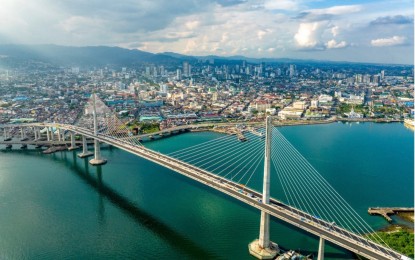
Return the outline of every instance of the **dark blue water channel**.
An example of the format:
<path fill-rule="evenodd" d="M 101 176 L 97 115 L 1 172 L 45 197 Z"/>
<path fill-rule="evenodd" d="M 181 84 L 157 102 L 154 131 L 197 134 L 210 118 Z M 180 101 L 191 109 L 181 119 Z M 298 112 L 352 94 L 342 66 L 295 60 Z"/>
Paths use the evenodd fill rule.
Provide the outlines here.
<path fill-rule="evenodd" d="M 258 236 L 259 211 L 160 166 L 115 148 L 103 147 L 103 156 L 108 159 L 108 164 L 101 167 L 90 166 L 85 159 L 76 158 L 76 152 L 60 152 L 46 156 L 38 150 L 30 149 L 21 152 L 16 145 L 15 150 L 7 151 L 1 146 L 0 153 L 0 259 L 187 259 L 253 259 L 248 255 L 247 244 Z M 366 214 L 369 206 L 414 206 L 414 133 L 399 123 L 387 124 L 351 124 L 333 123 L 335 124 L 286 127 L 279 128 L 286 137 L 373 228 L 378 229 L 388 225 L 384 219 Z M 286 249 L 294 249 L 305 254 L 317 252 L 318 239 L 276 219 L 271 220 L 271 239 Z M 178 135 L 146 143 L 149 148 L 165 153 L 220 137 L 217 133 L 204 132 Z M 353 259 L 351 254 L 328 243 L 326 247 L 326 259 Z M 271 194 L 275 197 L 282 196 L 277 177 L 272 176 Z M 251 184 L 255 186 L 261 183 L 261 174 L 255 174 Z"/>

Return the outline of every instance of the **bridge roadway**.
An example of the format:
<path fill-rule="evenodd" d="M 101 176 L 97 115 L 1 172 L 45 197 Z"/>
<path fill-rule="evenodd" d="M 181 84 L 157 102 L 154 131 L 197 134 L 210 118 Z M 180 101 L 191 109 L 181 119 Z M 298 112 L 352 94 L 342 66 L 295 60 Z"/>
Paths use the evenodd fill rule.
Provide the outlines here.
<path fill-rule="evenodd" d="M 27 145 L 40 145 L 44 146 L 53 145 L 71 145 L 71 141 L 69 140 L 63 141 L 59 141 L 35 140 L 28 140 L 24 141 L 16 140 L 12 140 L 10 141 L 0 141 L 0 145 L 5 145 L 9 144 L 16 145 L 22 145 L 26 144 Z M 84 144 L 83 143 L 82 141 L 75 141 L 75 144 L 80 145 Z M 88 140 L 87 143 L 88 145 L 93 144 L 93 141 Z"/>
<path fill-rule="evenodd" d="M 394 259 L 409 259 L 399 253 L 351 232 L 336 226 L 332 226 L 330 223 L 287 205 L 273 198 L 270 199 L 270 204 L 264 204 L 260 201 L 262 194 L 237 183 L 228 180 L 209 172 L 184 162 L 141 146 L 135 146 L 125 141 L 108 136 L 102 135 L 95 136 L 91 130 L 86 129 L 70 125 L 39 123 L 37 124 L 26 124 L 23 126 L 40 126 L 59 127 L 63 129 L 72 131 L 90 138 L 93 138 L 151 161 L 181 174 L 226 194 L 238 200 L 243 202 L 306 231 L 351 251 L 357 254 L 373 260 Z"/>

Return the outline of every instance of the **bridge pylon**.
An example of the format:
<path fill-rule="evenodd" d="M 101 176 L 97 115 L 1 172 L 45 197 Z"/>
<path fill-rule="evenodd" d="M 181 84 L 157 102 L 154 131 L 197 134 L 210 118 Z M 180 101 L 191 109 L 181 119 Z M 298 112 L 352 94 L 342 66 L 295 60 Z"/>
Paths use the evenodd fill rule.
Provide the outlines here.
<path fill-rule="evenodd" d="M 94 158 L 89 161 L 90 164 L 93 165 L 102 165 L 106 163 L 108 161 L 107 160 L 101 157 L 100 146 L 99 140 L 95 139 L 94 142 Z M 92 94 L 93 102 L 93 115 L 94 131 L 94 135 L 97 136 L 98 136 L 98 125 L 97 121 L 96 104 L 96 94 L 94 93 Z"/>
<path fill-rule="evenodd" d="M 279 251 L 278 245 L 269 239 L 269 214 L 261 210 L 260 233 L 259 238 L 250 243 L 248 246 L 250 254 L 259 259 L 274 259 Z M 262 204 L 269 204 L 270 196 L 270 169 L 271 147 L 271 140 L 272 130 L 271 117 L 267 115 L 266 122 L 265 151 L 264 166 L 263 193 Z"/>

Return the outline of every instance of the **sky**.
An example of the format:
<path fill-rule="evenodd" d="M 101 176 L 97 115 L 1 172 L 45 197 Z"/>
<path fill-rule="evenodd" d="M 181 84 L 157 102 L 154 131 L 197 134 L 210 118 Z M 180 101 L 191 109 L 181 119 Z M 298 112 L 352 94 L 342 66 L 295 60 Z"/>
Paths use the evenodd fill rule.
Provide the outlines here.
<path fill-rule="evenodd" d="M 35 0 L 1 0 L 0 15 L 0 44 L 54 44 L 70 46 L 116 46 L 158 53 L 163 52 L 174 52 L 189 55 L 214 55 L 227 56 L 240 55 L 256 58 L 288 58 L 406 64 L 414 64 L 414 0 L 348 0 L 344 1 L 326 0 Z"/>

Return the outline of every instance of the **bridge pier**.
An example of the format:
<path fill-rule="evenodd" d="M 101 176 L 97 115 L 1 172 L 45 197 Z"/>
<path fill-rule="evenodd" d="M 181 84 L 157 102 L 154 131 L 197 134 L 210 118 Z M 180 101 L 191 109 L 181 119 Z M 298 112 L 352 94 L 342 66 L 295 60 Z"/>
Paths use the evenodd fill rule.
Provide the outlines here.
<path fill-rule="evenodd" d="M 89 162 L 90 164 L 95 166 L 98 165 L 102 165 L 106 163 L 108 161 L 107 160 L 101 157 L 100 147 L 99 140 L 95 139 L 94 140 L 94 159 L 91 159 Z M 96 111 L 96 100 L 95 93 L 93 93 L 93 115 L 94 131 L 94 135 L 97 136 L 98 136 L 98 127 Z"/>
<path fill-rule="evenodd" d="M 99 165 L 103 165 L 103 164 L 107 163 L 107 160 L 101 157 L 100 146 L 99 142 L 96 138 L 94 141 L 94 158 L 89 161 L 90 164 L 95 166 Z"/>
<path fill-rule="evenodd" d="M 319 245 L 318 256 L 317 260 L 324 260 L 324 248 L 325 244 L 324 246 L 325 241 L 321 236 L 320 238 Z"/>
<path fill-rule="evenodd" d="M 87 142 L 87 141 L 85 136 L 82 136 L 83 145 L 83 149 L 82 153 L 81 153 L 77 155 L 79 158 L 83 158 L 88 157 L 94 155 L 92 152 L 88 151 Z"/>
<path fill-rule="evenodd" d="M 27 129 L 22 127 L 21 130 L 21 141 L 25 141 L 28 140 L 27 133 Z"/>
<path fill-rule="evenodd" d="M 54 132 L 52 127 L 50 130 L 50 140 L 53 141 L 54 141 Z"/>
<path fill-rule="evenodd" d="M 260 233 L 259 238 L 250 243 L 248 246 L 250 254 L 259 259 L 274 259 L 279 251 L 278 245 L 270 240 L 269 235 L 269 214 L 261 210 Z M 263 193 L 262 204 L 269 204 L 270 196 L 270 168 L 271 146 L 271 139 L 272 131 L 271 118 L 269 115 L 266 119 L 266 132 L 265 147 L 264 170 L 263 189 Z"/>
<path fill-rule="evenodd" d="M 58 132 L 58 141 L 61 141 L 61 130 L 59 127 Z"/>
<path fill-rule="evenodd" d="M 9 137 L 10 132 L 9 130 L 8 132 L 6 126 L 4 129 L 4 141 L 9 141 L 13 138 L 10 136 Z"/>
<path fill-rule="evenodd" d="M 73 132 L 70 133 L 71 139 L 71 146 L 67 149 L 70 151 L 75 150 L 79 148 L 80 147 L 76 146 L 75 141 L 75 133 Z"/>
<path fill-rule="evenodd" d="M 37 141 L 38 140 L 38 136 L 37 129 L 36 127 L 33 127 L 34 137 L 34 141 Z"/>
<path fill-rule="evenodd" d="M 48 126 L 46 129 L 47 141 L 50 141 L 50 131 Z"/>

